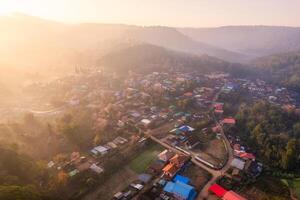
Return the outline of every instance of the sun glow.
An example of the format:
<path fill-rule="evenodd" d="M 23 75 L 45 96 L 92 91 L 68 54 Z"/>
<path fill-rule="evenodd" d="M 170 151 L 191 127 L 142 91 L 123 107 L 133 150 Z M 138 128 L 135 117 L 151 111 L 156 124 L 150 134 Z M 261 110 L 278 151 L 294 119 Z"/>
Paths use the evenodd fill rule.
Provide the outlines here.
<path fill-rule="evenodd" d="M 38 5 L 42 2 L 35 2 L 31 1 L 30 4 L 28 1 L 24 0 L 0 0 L 0 15 L 9 15 L 15 13 L 25 13 L 32 14 L 40 10 L 40 9 Z"/>
<path fill-rule="evenodd" d="M 14 2 L 4 1 L 2 1 L 0 0 L 0 15 L 7 15 L 13 13 L 11 12 L 16 12 L 16 10 L 14 10 Z"/>

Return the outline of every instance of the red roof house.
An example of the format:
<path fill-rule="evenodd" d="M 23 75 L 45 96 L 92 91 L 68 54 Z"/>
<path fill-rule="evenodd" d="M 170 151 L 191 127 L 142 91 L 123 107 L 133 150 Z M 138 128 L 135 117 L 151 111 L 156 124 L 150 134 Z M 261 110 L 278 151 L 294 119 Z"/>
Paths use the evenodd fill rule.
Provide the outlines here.
<path fill-rule="evenodd" d="M 241 152 L 240 152 L 236 155 L 239 157 L 245 160 L 255 160 L 256 157 L 254 157 L 256 156 L 251 153 Z"/>
<path fill-rule="evenodd" d="M 187 92 L 183 95 L 187 97 L 192 97 L 193 95 L 193 93 L 191 92 Z"/>
<path fill-rule="evenodd" d="M 217 184 L 214 184 L 210 186 L 209 191 L 210 191 L 215 194 L 215 195 L 219 197 L 223 197 L 224 195 L 224 194 L 228 191 L 224 189 L 224 188 Z"/>
<path fill-rule="evenodd" d="M 226 192 L 222 199 L 223 200 L 247 200 L 247 199 L 239 195 L 233 191 L 230 191 Z"/>
<path fill-rule="evenodd" d="M 215 109 L 218 110 L 223 110 L 223 104 L 221 103 L 216 103 L 214 106 Z"/>
<path fill-rule="evenodd" d="M 220 109 L 215 109 L 215 113 L 222 114 L 224 111 Z"/>
<path fill-rule="evenodd" d="M 234 125 L 236 122 L 237 121 L 233 118 L 226 118 L 221 122 L 224 124 L 229 124 Z"/>

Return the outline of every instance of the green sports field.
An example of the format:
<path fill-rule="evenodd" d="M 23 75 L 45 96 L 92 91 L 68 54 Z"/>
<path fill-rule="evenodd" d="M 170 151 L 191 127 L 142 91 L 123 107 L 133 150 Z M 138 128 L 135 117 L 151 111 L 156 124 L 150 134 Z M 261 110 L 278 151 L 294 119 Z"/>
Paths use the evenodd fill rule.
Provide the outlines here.
<path fill-rule="evenodd" d="M 130 170 L 131 169 L 137 173 L 141 173 L 145 172 L 148 167 L 151 163 L 151 162 L 155 160 L 157 156 L 163 149 L 163 147 L 157 144 L 151 144 L 148 148 L 143 151 L 133 160 L 129 163 Z"/>

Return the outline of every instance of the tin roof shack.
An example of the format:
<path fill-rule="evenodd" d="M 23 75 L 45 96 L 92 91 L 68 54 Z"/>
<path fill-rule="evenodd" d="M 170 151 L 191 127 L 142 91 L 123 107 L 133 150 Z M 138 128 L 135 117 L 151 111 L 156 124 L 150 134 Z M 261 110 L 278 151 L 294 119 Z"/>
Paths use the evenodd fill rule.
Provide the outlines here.
<path fill-rule="evenodd" d="M 101 146 L 94 147 L 91 151 L 94 155 L 98 156 L 99 155 L 103 155 L 107 153 L 109 149 L 105 147 L 100 145 Z"/>
<path fill-rule="evenodd" d="M 93 171 L 98 174 L 102 173 L 104 171 L 103 168 L 102 168 L 96 164 L 94 162 L 89 168 Z"/>
<path fill-rule="evenodd" d="M 237 158 L 234 158 L 231 163 L 231 167 L 232 167 L 236 168 L 240 170 L 244 170 L 245 165 L 245 161 Z"/>

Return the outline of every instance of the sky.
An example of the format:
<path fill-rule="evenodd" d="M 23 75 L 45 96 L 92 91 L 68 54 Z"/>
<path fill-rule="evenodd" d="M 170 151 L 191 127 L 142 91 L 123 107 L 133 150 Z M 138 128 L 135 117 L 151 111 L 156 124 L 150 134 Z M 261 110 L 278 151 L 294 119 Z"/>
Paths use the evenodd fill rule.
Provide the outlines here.
<path fill-rule="evenodd" d="M 185 27 L 210 27 L 230 25 L 267 25 L 300 26 L 300 0 L 0 0 L 0 15 L 6 15 L 17 12 L 53 20 L 71 23 L 91 22 L 108 23 L 115 23 L 141 25 L 149 26 L 154 25 Z"/>

